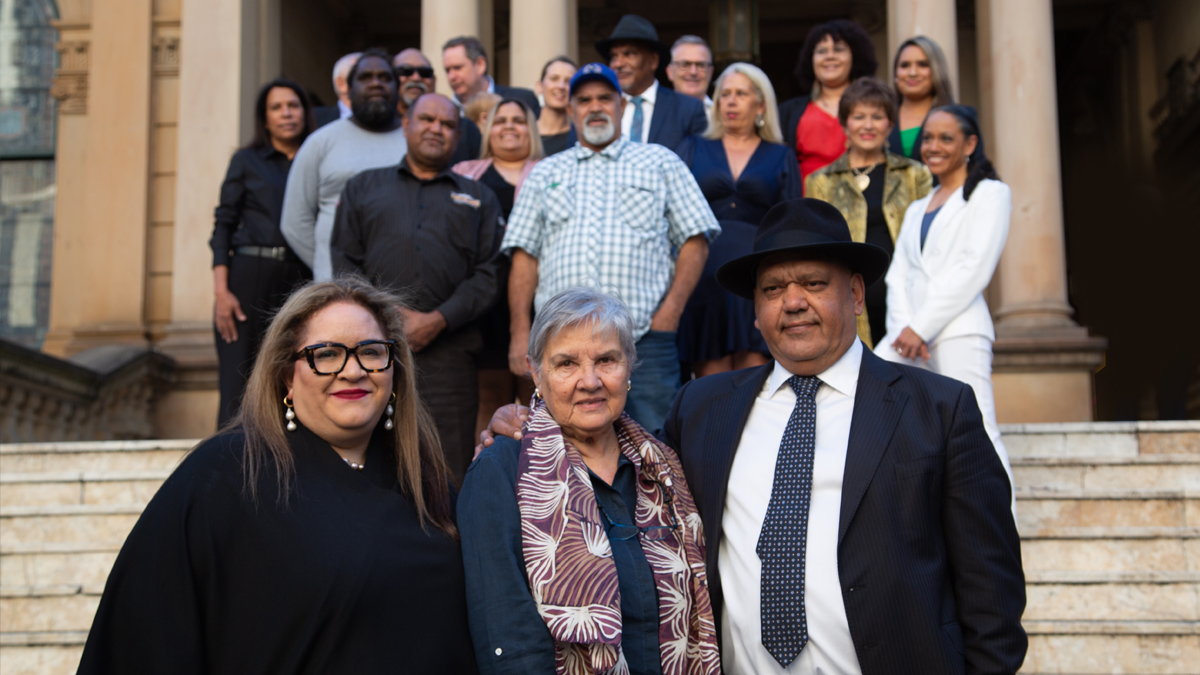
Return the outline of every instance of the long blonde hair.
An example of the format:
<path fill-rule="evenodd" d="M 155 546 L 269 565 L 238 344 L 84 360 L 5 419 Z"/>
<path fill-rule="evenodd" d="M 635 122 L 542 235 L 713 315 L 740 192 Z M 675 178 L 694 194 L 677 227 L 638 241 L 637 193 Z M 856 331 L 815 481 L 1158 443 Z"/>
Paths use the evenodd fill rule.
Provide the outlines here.
<path fill-rule="evenodd" d="M 724 80 L 733 73 L 740 73 L 750 81 L 760 102 L 764 107 L 762 127 L 755 127 L 757 133 L 765 142 L 782 143 L 783 141 L 774 89 L 767 75 L 759 68 L 751 64 L 743 62 L 736 62 L 729 65 L 716 80 L 714 87 L 714 104 L 709 115 L 708 127 L 701 137 L 712 140 L 721 139 L 725 131 L 720 112 L 720 93 Z"/>
<path fill-rule="evenodd" d="M 529 137 L 530 152 L 525 162 L 538 161 L 545 156 L 544 147 L 540 134 L 537 129 L 537 116 L 531 108 L 522 101 L 512 98 L 507 98 L 498 101 L 487 114 L 482 130 L 482 137 L 480 159 L 492 158 L 493 154 L 490 144 L 490 134 L 494 124 L 494 118 L 499 108 L 504 105 L 511 104 L 519 105 L 525 113 Z"/>
<path fill-rule="evenodd" d="M 940 46 L 932 39 L 926 36 L 915 36 L 904 41 L 896 51 L 892 66 L 893 87 L 898 105 L 902 101 L 903 97 L 895 85 L 896 73 L 901 53 L 909 46 L 916 46 L 923 51 L 930 64 L 933 87 L 933 107 L 939 107 L 955 103 L 952 85 L 950 80 L 948 63 Z"/>
<path fill-rule="evenodd" d="M 395 452 L 398 484 L 414 505 L 422 526 L 431 524 L 454 538 L 458 533 L 451 515 L 449 486 L 451 478 L 434 422 L 418 395 L 413 357 L 407 342 L 399 307 L 404 306 L 402 297 L 374 286 L 356 274 L 322 282 L 311 282 L 295 291 L 278 311 L 268 327 L 247 385 L 240 412 L 222 431 L 242 427 L 245 437 L 243 468 L 244 488 L 255 502 L 262 472 L 273 461 L 280 502 L 287 503 L 294 471 L 294 459 L 284 427 L 283 400 L 287 392 L 288 377 L 294 367 L 294 355 L 309 321 L 317 312 L 335 303 L 349 303 L 363 308 L 373 315 L 387 339 L 396 340 L 393 356 L 394 429 L 390 439 Z"/>

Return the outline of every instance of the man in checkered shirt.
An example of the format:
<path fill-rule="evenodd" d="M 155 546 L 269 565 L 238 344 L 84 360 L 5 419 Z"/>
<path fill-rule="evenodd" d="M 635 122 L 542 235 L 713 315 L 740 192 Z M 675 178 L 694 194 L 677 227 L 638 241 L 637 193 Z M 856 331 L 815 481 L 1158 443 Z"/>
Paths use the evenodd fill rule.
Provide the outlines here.
<path fill-rule="evenodd" d="M 526 179 L 512 212 L 501 248 L 512 257 L 509 291 L 511 324 L 510 369 L 518 375 L 527 375 L 526 357 L 532 313 L 558 292 L 576 286 L 595 287 L 620 297 L 628 306 L 633 318 L 638 360 L 625 410 L 648 431 L 660 429 L 681 381 L 675 335 L 683 309 L 704 268 L 710 242 L 721 229 L 691 173 L 673 151 L 657 144 L 633 142 L 621 137 L 619 124 L 624 106 L 617 77 L 606 65 L 592 62 L 579 70 L 570 82 L 570 108 L 575 128 L 581 131 L 577 145 L 541 161 Z"/>

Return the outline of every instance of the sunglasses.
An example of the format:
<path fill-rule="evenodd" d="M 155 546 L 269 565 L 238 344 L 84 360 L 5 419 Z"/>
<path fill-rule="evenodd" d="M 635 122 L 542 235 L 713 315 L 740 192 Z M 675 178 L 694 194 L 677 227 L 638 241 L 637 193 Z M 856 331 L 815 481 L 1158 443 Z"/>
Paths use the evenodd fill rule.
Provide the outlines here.
<path fill-rule="evenodd" d="M 428 79 L 434 77 L 434 71 L 432 67 L 425 66 L 400 65 L 395 67 L 395 74 L 399 77 L 410 77 L 415 73 L 423 78 Z"/>

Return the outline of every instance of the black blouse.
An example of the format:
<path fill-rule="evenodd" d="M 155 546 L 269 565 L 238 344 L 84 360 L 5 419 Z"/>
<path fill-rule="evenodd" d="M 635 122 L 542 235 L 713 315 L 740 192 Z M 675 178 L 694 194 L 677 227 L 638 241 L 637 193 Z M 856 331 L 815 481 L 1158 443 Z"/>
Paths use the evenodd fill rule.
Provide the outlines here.
<path fill-rule="evenodd" d="M 210 243 L 213 253 L 213 266 L 230 264 L 230 250 L 240 246 L 281 247 L 288 245 L 280 230 L 280 222 L 285 189 L 292 160 L 271 145 L 257 148 L 242 148 L 233 155 L 220 194 L 220 202 L 215 211 L 215 227 Z"/>
<path fill-rule="evenodd" d="M 873 244 L 882 248 L 890 254 L 894 252 L 894 245 L 882 207 L 886 177 L 886 162 L 878 164 L 869 174 L 870 182 L 863 194 L 867 204 L 866 243 Z M 886 335 L 886 314 L 887 288 L 885 280 L 881 279 L 866 289 L 865 303 L 871 332 L 872 342 L 876 344 Z"/>
<path fill-rule="evenodd" d="M 245 439 L 238 431 L 213 438 L 192 452 L 159 490 L 128 537 L 110 575 L 79 667 L 79 673 L 205 673 L 288 674 L 409 672 L 455 674 L 476 672 L 468 628 L 460 544 L 433 527 L 422 528 L 411 502 L 398 488 L 394 456 L 380 434 L 368 448 L 364 472 L 353 470 L 321 439 L 303 427 L 288 436 L 296 463 L 288 504 L 279 504 L 273 464 L 262 467 L 257 506 L 243 492 L 242 463 Z"/>

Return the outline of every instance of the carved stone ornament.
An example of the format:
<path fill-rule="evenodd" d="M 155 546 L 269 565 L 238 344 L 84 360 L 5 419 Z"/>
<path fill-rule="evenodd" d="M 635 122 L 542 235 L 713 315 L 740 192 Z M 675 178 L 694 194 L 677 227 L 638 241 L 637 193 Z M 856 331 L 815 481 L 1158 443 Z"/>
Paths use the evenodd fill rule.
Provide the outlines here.
<path fill-rule="evenodd" d="M 153 65 L 155 72 L 163 74 L 178 73 L 180 61 L 180 38 L 176 36 L 156 36 L 153 41 Z"/>
<path fill-rule="evenodd" d="M 60 55 L 60 64 L 50 90 L 51 95 L 59 101 L 59 111 L 63 114 L 85 114 L 87 110 L 87 103 L 89 56 L 89 41 L 66 41 L 58 43 L 55 47 Z"/>

